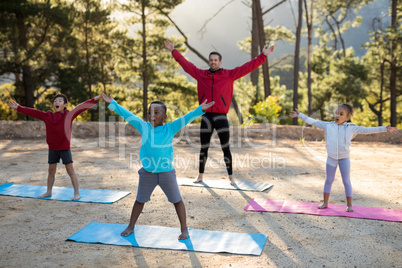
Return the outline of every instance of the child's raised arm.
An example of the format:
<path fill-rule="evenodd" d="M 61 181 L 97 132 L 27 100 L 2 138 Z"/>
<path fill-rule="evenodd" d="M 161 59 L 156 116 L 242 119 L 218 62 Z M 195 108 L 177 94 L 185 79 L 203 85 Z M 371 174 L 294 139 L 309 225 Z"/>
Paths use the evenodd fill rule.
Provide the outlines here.
<path fill-rule="evenodd" d="M 41 111 L 34 108 L 26 107 L 20 105 L 16 102 L 14 101 L 10 101 L 9 104 L 10 108 L 15 109 L 18 111 L 16 112 L 22 113 L 31 117 L 36 118 L 42 120 L 46 114 L 46 112 Z"/>
<path fill-rule="evenodd" d="M 289 116 L 292 118 L 296 118 L 297 117 L 304 121 L 308 124 L 310 124 L 314 126 L 325 130 L 326 128 L 326 124 L 328 124 L 329 123 L 320 120 L 316 120 L 303 114 L 298 111 L 298 109 L 294 109 L 296 110 L 290 112 Z"/>

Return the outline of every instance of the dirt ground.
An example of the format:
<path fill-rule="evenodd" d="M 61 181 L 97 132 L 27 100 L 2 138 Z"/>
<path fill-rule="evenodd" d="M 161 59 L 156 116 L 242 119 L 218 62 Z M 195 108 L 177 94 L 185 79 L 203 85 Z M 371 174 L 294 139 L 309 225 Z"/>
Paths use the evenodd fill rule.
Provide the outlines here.
<path fill-rule="evenodd" d="M 4 196 L 0 196 L 0 267 L 330 267 L 400 267 L 402 259 L 401 223 L 338 217 L 326 217 L 297 214 L 247 212 L 242 210 L 252 198 L 262 198 L 314 202 L 322 201 L 322 193 L 325 176 L 325 145 L 323 141 L 279 140 L 275 142 L 269 139 L 233 140 L 232 148 L 235 176 L 237 180 L 269 183 L 275 185 L 271 191 L 263 192 L 233 191 L 181 186 L 180 190 L 187 210 L 187 221 L 190 228 L 220 231 L 267 234 L 268 239 L 261 255 L 257 256 L 165 250 L 67 242 L 66 239 L 93 221 L 99 222 L 127 224 L 136 195 L 138 180 L 138 137 L 114 139 L 107 138 L 104 144 L 97 138 L 75 139 L 72 148 L 75 170 L 82 188 L 121 190 L 132 191 L 130 195 L 113 204 L 66 202 Z M 390 208 L 402 210 L 402 145 L 377 142 L 353 142 L 351 149 L 351 175 L 354 192 L 354 206 Z M 6 183 L 46 185 L 47 171 L 47 147 L 44 138 L 36 139 L 0 139 L 0 184 Z M 136 224 L 180 227 L 173 205 L 169 203 L 161 190 L 157 187 Z M 198 142 L 182 139 L 175 146 L 175 163 L 177 175 L 181 177 L 195 177 L 198 169 Z M 210 150 L 205 179 L 227 180 L 219 143 L 217 139 Z M 344 190 L 338 170 L 330 199 L 332 203 L 345 204 Z M 71 182 L 63 166 L 59 163 L 55 185 L 71 187 Z"/>

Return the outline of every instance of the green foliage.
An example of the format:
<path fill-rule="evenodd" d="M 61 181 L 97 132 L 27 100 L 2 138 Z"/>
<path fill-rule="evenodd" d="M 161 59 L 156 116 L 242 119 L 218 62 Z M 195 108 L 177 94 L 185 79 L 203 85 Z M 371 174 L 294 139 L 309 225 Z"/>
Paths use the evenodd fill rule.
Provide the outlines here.
<path fill-rule="evenodd" d="M 295 40 L 295 37 L 292 31 L 281 25 L 275 27 L 267 26 L 264 29 L 267 44 L 272 44 L 276 41 L 285 41 L 291 43 Z M 249 52 L 251 49 L 251 37 L 248 37 L 238 42 L 238 46 L 239 46 L 241 50 Z"/>
<path fill-rule="evenodd" d="M 0 86 L 0 120 L 17 120 L 18 116 L 18 115 L 17 111 L 9 107 L 8 103 L 13 99 L 12 97 L 15 90 L 15 86 L 13 84 L 7 83 L 9 84 L 4 84 Z"/>
<path fill-rule="evenodd" d="M 280 112 L 282 108 L 282 107 L 278 105 L 277 99 L 278 98 L 274 96 L 270 96 L 265 99 L 265 100 L 260 102 L 253 106 L 253 113 L 250 113 L 247 120 L 245 121 L 244 125 L 247 126 L 257 123 L 277 123 Z"/>

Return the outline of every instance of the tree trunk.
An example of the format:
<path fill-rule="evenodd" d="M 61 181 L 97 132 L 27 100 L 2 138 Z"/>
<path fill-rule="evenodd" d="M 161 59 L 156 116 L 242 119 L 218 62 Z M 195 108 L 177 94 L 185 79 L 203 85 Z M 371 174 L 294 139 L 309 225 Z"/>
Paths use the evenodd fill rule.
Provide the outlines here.
<path fill-rule="evenodd" d="M 243 124 L 244 121 L 240 110 L 238 106 L 238 104 L 235 98 L 235 96 L 233 93 L 232 100 L 233 108 L 235 109 L 237 116 L 238 114 L 239 123 L 240 125 Z"/>
<path fill-rule="evenodd" d="M 312 79 L 311 75 L 312 69 L 311 57 L 312 53 L 312 48 L 313 22 L 313 4 L 314 0 L 310 0 L 310 17 L 308 14 L 307 4 L 307 0 L 304 0 L 305 7 L 306 11 L 306 15 L 307 31 L 308 35 L 307 38 L 308 42 L 307 53 L 307 72 L 308 76 L 307 78 L 308 100 L 308 113 L 310 117 L 313 113 L 312 96 L 312 91 L 311 87 L 312 83 Z"/>
<path fill-rule="evenodd" d="M 255 7 L 257 19 L 258 28 L 259 36 L 259 43 L 261 51 L 264 48 L 265 44 L 265 36 L 263 20 L 261 7 L 260 0 L 253 0 Z M 262 66 L 263 70 L 264 84 L 264 98 L 266 98 L 271 95 L 271 92 L 269 74 L 268 59 L 267 57 L 267 61 Z"/>
<path fill-rule="evenodd" d="M 142 16 L 141 14 L 142 20 L 142 43 L 143 41 L 142 48 L 142 52 L 143 64 L 142 68 L 143 84 L 143 120 L 147 122 L 147 111 L 148 107 L 147 100 L 149 80 L 149 77 L 147 69 L 147 60 L 146 39 L 146 23 L 145 6 L 142 6 Z"/>
<path fill-rule="evenodd" d="M 380 106 L 378 118 L 378 126 L 382 126 L 383 124 L 383 118 L 382 114 L 383 110 L 383 99 L 384 75 L 384 66 L 385 62 L 383 61 L 381 65 L 381 77 L 380 94 Z"/>
<path fill-rule="evenodd" d="M 258 56 L 258 46 L 259 42 L 258 33 L 258 27 L 256 11 L 255 4 L 253 0 L 252 5 L 252 17 L 251 46 L 251 59 L 252 59 Z M 250 73 L 250 77 L 252 84 L 252 85 L 256 87 L 255 100 L 254 98 L 253 104 L 255 104 L 259 102 L 259 95 L 258 97 L 259 88 L 258 84 L 259 80 L 259 68 L 256 69 Z"/>
<path fill-rule="evenodd" d="M 397 48 L 397 40 L 395 40 L 391 39 L 391 50 L 390 73 L 390 122 L 392 127 L 396 127 L 397 122 L 396 103 L 396 87 L 397 69 L 397 65 L 395 52 Z M 391 26 L 394 31 L 396 32 L 397 23 L 396 19 L 397 11 L 397 0 L 392 0 Z"/>
<path fill-rule="evenodd" d="M 24 88 L 25 100 L 25 105 L 28 107 L 33 107 L 34 103 L 34 85 L 32 77 L 31 68 L 31 66 L 27 64 L 23 64 L 22 67 L 22 84 Z M 24 21 L 24 18 L 22 14 L 17 12 L 18 13 L 15 13 L 17 20 L 17 25 L 19 33 L 19 40 L 20 44 L 24 51 L 25 52 L 29 51 L 28 50 L 28 43 L 26 35 L 26 29 Z"/>
<path fill-rule="evenodd" d="M 293 88 L 293 110 L 297 109 L 298 107 L 298 81 L 299 71 L 300 43 L 301 35 L 303 8 L 302 6 L 303 0 L 298 0 L 298 22 L 296 32 L 295 56 L 294 61 L 294 67 Z M 298 125 L 298 118 L 296 117 L 297 118 L 293 118 L 293 123 L 294 125 Z"/>
<path fill-rule="evenodd" d="M 90 57 L 88 35 L 88 21 L 89 19 L 86 14 L 85 17 L 85 41 L 86 61 L 86 70 L 87 82 L 86 80 L 88 90 L 89 92 L 89 97 L 92 98 L 93 98 L 92 87 L 92 79 L 90 69 Z M 93 110 L 90 110 L 91 117 L 91 121 L 95 121 L 95 117 L 94 112 Z M 90 8 L 87 3 L 86 10 L 88 13 Z"/>

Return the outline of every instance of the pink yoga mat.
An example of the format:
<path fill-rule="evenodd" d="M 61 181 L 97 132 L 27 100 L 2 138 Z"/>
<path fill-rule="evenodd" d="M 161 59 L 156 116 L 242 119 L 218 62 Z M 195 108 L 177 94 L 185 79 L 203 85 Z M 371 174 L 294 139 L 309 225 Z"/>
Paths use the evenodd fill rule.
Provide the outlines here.
<path fill-rule="evenodd" d="M 281 200 L 261 199 L 252 199 L 249 204 L 247 204 L 244 210 L 249 211 L 271 212 L 292 213 L 296 213 L 316 215 L 327 216 L 341 216 L 355 218 L 359 218 L 379 220 L 389 221 L 402 222 L 402 210 L 380 208 L 364 207 L 353 206 L 354 212 L 345 212 L 346 206 L 344 205 L 329 204 L 328 208 L 324 209 L 319 209 L 316 207 L 320 204 L 306 202 Z"/>

